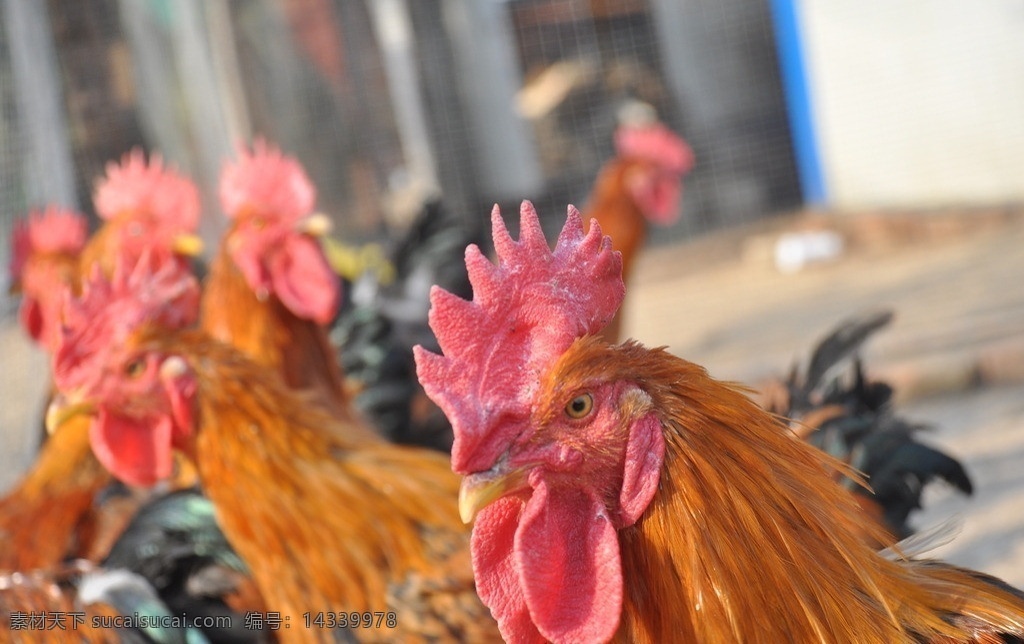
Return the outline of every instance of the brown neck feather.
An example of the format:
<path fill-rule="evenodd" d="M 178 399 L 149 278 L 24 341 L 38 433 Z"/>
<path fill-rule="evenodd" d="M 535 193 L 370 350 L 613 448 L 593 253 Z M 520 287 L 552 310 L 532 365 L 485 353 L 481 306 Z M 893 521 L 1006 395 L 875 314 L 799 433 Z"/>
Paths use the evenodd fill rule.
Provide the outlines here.
<path fill-rule="evenodd" d="M 241 350 L 256 362 L 279 372 L 289 387 L 300 390 L 313 390 L 334 413 L 349 416 L 350 408 L 344 387 L 342 373 L 325 330 L 313 321 L 298 318 L 273 295 L 259 300 L 223 246 L 210 267 L 201 304 L 201 326 L 212 336 Z"/>
<path fill-rule="evenodd" d="M 621 371 L 613 377 L 633 381 L 649 394 L 665 428 L 666 454 L 658 493 L 638 523 L 619 532 L 626 588 L 620 638 L 635 642 L 692 641 L 711 642 L 848 641 L 885 643 L 943 636 L 971 642 L 954 615 L 985 615 L 992 618 L 985 628 L 1007 631 L 1024 623 L 1024 602 L 949 566 L 939 575 L 923 563 L 886 560 L 864 542 L 864 518 L 850 493 L 832 480 L 841 464 L 789 434 L 774 417 L 756 406 L 738 388 L 712 380 L 702 368 L 658 350 L 649 350 L 632 343 L 613 348 L 589 343 L 595 354 L 612 352 Z"/>
<path fill-rule="evenodd" d="M 630 173 L 637 170 L 638 162 L 619 159 L 613 159 L 602 168 L 583 213 L 584 217 L 597 220 L 603 233 L 612 239 L 614 249 L 623 253 L 623 277 L 628 280 L 631 273 L 632 261 L 646 239 L 647 226 L 646 219 L 634 200 L 627 184 Z"/>

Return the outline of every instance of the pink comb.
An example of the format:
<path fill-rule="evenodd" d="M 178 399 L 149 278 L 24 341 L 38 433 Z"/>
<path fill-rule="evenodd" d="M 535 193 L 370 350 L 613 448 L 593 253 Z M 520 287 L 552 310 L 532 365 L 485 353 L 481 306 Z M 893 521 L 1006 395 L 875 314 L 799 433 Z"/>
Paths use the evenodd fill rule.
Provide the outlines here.
<path fill-rule="evenodd" d="M 691 170 L 694 164 L 694 154 L 685 141 L 661 123 L 654 124 L 638 127 L 621 126 L 617 129 L 614 136 L 615 146 L 618 155 L 627 158 L 637 158 L 657 164 L 668 171 L 682 175 Z"/>
<path fill-rule="evenodd" d="M 512 241 L 496 205 L 492 213 L 493 238 L 498 258 L 497 267 L 489 262 L 474 244 L 466 249 L 466 265 L 475 296 L 468 302 L 435 286 L 432 290 L 429 322 L 445 355 L 433 354 L 418 346 L 414 349 L 419 379 L 428 395 L 441 407 L 453 424 L 455 436 L 451 463 L 455 472 L 468 473 L 491 466 L 504 444 L 489 431 L 496 421 L 529 416 L 531 395 L 542 372 L 578 337 L 598 332 L 612 319 L 624 296 L 621 255 L 613 249 L 595 221 L 585 235 L 580 213 L 569 205 L 567 219 L 553 252 L 549 249 L 533 205 L 525 200 L 521 206 L 520 241 Z M 487 465 L 474 467 L 475 460 Z"/>
<path fill-rule="evenodd" d="M 107 177 L 97 183 L 94 200 L 97 211 L 102 219 L 111 220 L 125 215 L 148 219 L 176 231 L 193 231 L 197 228 L 200 212 L 199 192 L 191 181 L 171 169 L 165 169 L 160 155 L 152 155 L 148 164 L 141 149 L 135 149 L 123 156 L 120 164 L 109 163 L 106 168 Z"/>
<path fill-rule="evenodd" d="M 130 334 L 145 323 L 154 323 L 171 330 L 193 324 L 198 316 L 200 291 L 199 284 L 183 262 L 175 261 L 170 251 L 153 248 L 145 251 L 134 266 L 127 265 L 123 256 L 119 257 L 110 280 L 104 277 L 99 266 L 94 264 L 88 279 L 83 283 L 82 295 L 77 299 L 67 293 L 64 310 L 64 333 L 54 359 L 54 378 L 59 389 L 67 391 L 82 385 L 88 374 L 95 374 L 98 370 L 85 368 L 87 364 L 101 361 L 106 352 L 118 348 Z"/>
<path fill-rule="evenodd" d="M 225 164 L 221 174 L 219 191 L 222 208 L 228 217 L 253 216 L 281 218 L 287 221 L 296 221 L 311 213 L 315 203 L 316 191 L 300 163 L 292 157 L 284 155 L 275 147 L 262 140 L 256 140 L 251 154 L 242 147 L 236 164 Z"/>
<path fill-rule="evenodd" d="M 75 255 L 83 249 L 86 240 L 87 226 L 85 217 L 76 211 L 55 206 L 50 206 L 42 211 L 33 211 L 24 219 L 15 223 L 10 271 L 14 280 L 20 280 L 23 266 L 33 253 L 50 254 L 66 253 Z"/>

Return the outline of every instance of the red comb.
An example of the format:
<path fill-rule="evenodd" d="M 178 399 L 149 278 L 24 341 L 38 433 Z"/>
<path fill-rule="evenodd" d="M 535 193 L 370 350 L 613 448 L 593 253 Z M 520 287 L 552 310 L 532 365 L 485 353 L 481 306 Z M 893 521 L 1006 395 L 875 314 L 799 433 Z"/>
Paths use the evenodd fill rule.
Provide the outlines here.
<path fill-rule="evenodd" d="M 84 216 L 73 210 L 50 205 L 44 211 L 33 211 L 24 219 L 16 222 L 14 230 L 12 254 L 10 269 L 13 279 L 18 280 L 25 262 L 32 253 L 53 254 L 63 253 L 76 254 L 85 246 L 87 226 Z"/>
<path fill-rule="evenodd" d="M 295 158 L 282 154 L 280 150 L 262 140 L 256 140 L 251 153 L 242 148 L 237 162 L 225 164 L 221 174 L 219 191 L 222 208 L 228 217 L 251 216 L 282 218 L 288 221 L 295 221 L 311 213 L 315 203 L 316 191 L 302 166 Z"/>
<path fill-rule="evenodd" d="M 468 302 L 435 286 L 432 290 L 429 322 L 445 355 L 439 356 L 416 346 L 415 353 L 419 379 L 428 395 L 441 407 L 453 424 L 455 437 L 452 453 L 453 470 L 465 473 L 475 471 L 469 457 L 493 461 L 498 455 L 480 449 L 494 420 L 529 414 L 532 393 L 541 373 L 578 337 L 598 332 L 612 319 L 624 296 L 620 257 L 595 221 L 585 235 L 579 211 L 569 205 L 567 220 L 553 252 L 549 249 L 532 203 L 524 201 L 521 208 L 520 241 L 512 241 L 496 205 L 492 213 L 493 238 L 498 259 L 497 267 L 489 262 L 474 244 L 466 249 L 466 265 L 475 296 Z"/>
<path fill-rule="evenodd" d="M 150 219 L 161 225 L 179 231 L 194 231 L 198 225 L 200 206 L 198 190 L 190 180 L 171 169 L 165 167 L 159 155 L 153 154 L 148 163 L 142 150 L 136 149 L 123 156 L 120 164 L 109 163 L 106 168 L 106 177 L 97 183 L 94 200 L 98 214 L 107 221 L 125 215 Z"/>
<path fill-rule="evenodd" d="M 119 347 L 130 334 L 144 324 L 153 323 L 171 329 L 192 325 L 198 317 L 200 289 L 197 280 L 189 271 L 185 262 L 175 261 L 170 251 L 154 247 L 144 252 L 134 266 L 126 265 L 123 257 L 119 257 L 110 280 L 104 277 L 98 264 L 93 266 L 89 278 L 84 281 L 81 296 L 76 299 L 68 295 L 64 309 L 64 331 L 60 346 L 54 357 L 54 377 L 59 388 L 66 391 L 79 387 L 86 374 L 97 372 L 83 367 L 101 361 L 105 352 Z"/>
<path fill-rule="evenodd" d="M 694 156 L 692 151 L 683 139 L 662 124 L 657 123 L 638 127 L 621 126 L 616 131 L 614 137 L 617 154 L 622 157 L 643 159 L 659 165 L 669 171 L 680 174 L 688 172 L 694 166 Z"/>

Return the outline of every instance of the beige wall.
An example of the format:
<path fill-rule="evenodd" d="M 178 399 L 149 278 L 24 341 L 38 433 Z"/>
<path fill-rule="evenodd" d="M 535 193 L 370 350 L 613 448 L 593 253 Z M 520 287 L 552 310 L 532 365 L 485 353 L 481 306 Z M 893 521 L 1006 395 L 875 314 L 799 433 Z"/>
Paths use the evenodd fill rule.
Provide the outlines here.
<path fill-rule="evenodd" d="M 805 36 L 805 53 L 822 161 L 830 202 L 840 206 L 913 206 L 1024 201 L 1024 3 L 1020 0 L 803 0 L 798 3 Z"/>

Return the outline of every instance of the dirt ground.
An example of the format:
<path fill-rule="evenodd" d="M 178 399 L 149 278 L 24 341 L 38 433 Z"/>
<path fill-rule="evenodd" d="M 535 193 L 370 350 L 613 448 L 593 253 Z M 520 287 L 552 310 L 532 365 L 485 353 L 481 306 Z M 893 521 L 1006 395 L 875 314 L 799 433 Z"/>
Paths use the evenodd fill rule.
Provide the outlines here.
<path fill-rule="evenodd" d="M 918 528 L 928 528 L 956 515 L 962 525 L 957 537 L 934 554 L 996 575 L 1024 588 L 1024 216 L 1001 210 L 968 213 L 951 212 L 922 215 L 851 215 L 779 219 L 678 245 L 651 249 L 640 261 L 626 304 L 626 332 L 648 345 L 667 345 L 674 353 L 707 367 L 714 376 L 755 384 L 766 376 L 784 373 L 795 359 L 804 359 L 815 341 L 846 316 L 891 307 L 897 319 L 868 343 L 864 357 L 870 373 L 895 385 L 899 407 L 907 417 L 935 425 L 928 439 L 964 461 L 977 487 L 969 500 L 942 489 L 928 490 L 926 509 L 915 518 Z M 32 458 L 46 381 L 46 361 L 21 336 L 10 300 L 0 316 L 0 345 L 4 355 L 0 375 L 0 424 L 5 438 L 0 453 L 0 490 L 13 483 Z M 842 236 L 846 249 L 836 261 L 781 275 L 772 265 L 772 252 L 779 233 L 830 228 Z"/>

